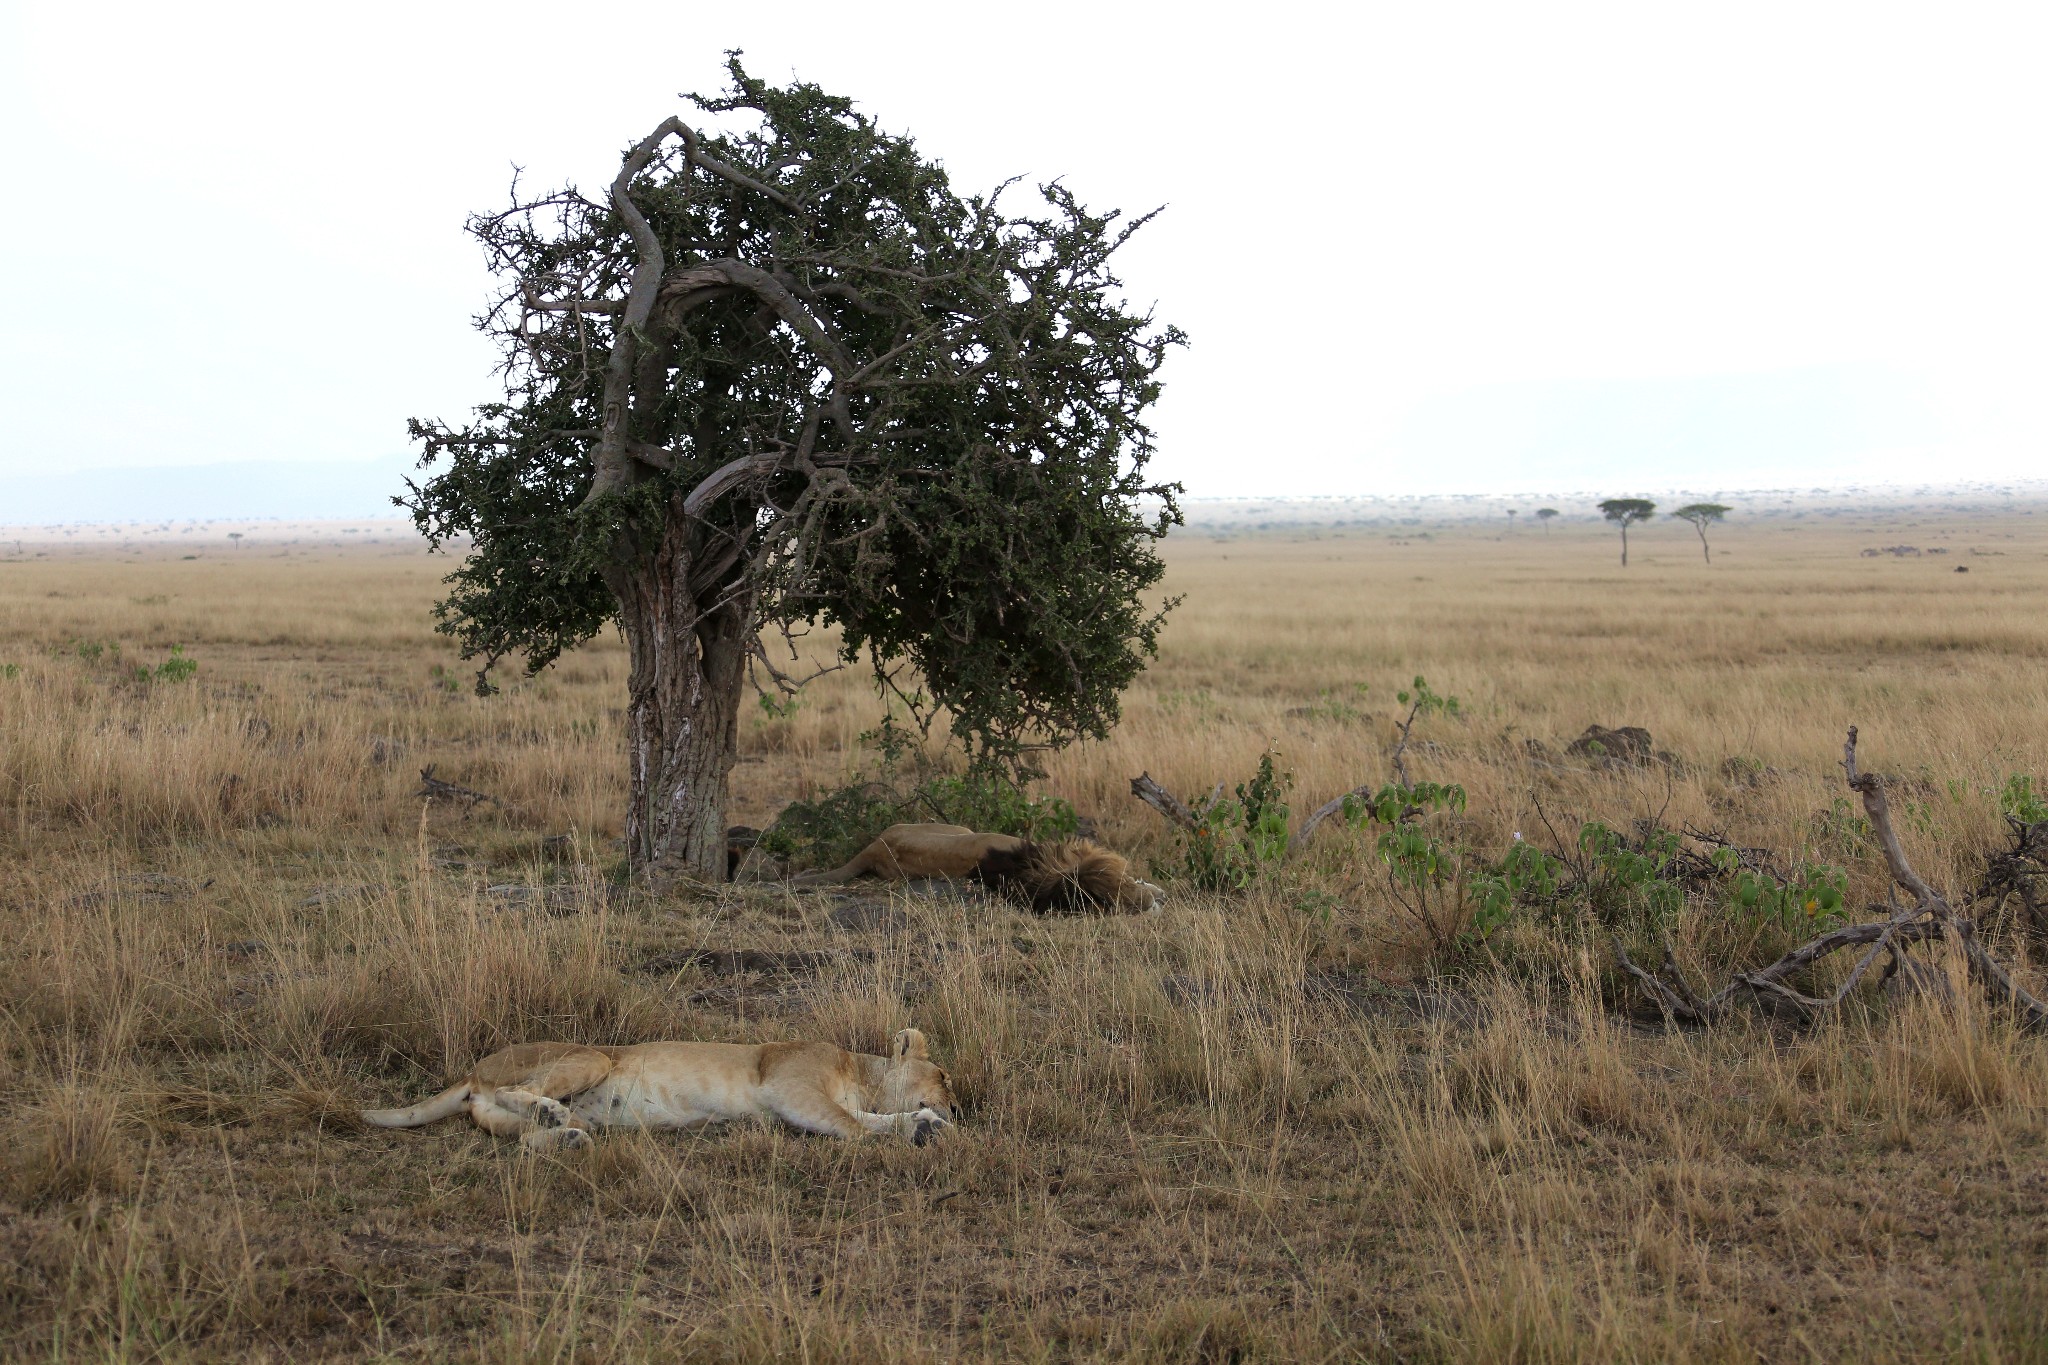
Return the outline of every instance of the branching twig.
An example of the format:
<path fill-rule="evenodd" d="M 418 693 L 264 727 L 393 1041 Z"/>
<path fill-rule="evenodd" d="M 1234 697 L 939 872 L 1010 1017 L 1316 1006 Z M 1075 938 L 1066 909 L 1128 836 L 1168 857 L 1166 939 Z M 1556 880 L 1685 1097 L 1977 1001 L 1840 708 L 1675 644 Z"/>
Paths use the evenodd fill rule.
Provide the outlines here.
<path fill-rule="evenodd" d="M 1355 799 L 1369 799 L 1376 790 L 1369 784 L 1357 787 L 1331 800 L 1308 815 L 1289 843 L 1288 852 L 1290 856 L 1301 849 L 1320 824 L 1343 809 L 1347 801 Z"/>
<path fill-rule="evenodd" d="M 1414 701 L 1407 716 L 1399 725 L 1400 739 L 1392 752 L 1390 761 L 1395 770 L 1398 780 L 1403 787 L 1412 786 L 1405 764 L 1405 751 L 1408 745 L 1413 724 L 1424 705 L 1425 697 L 1419 686 Z"/>

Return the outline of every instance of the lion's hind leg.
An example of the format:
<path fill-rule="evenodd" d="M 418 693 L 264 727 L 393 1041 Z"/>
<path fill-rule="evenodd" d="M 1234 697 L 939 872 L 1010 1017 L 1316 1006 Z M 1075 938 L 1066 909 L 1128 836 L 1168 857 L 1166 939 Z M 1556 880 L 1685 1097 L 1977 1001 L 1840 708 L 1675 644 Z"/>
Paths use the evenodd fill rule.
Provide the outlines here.
<path fill-rule="evenodd" d="M 827 871 L 816 871 L 799 875 L 791 880 L 791 884 L 799 886 L 843 883 L 873 872 L 888 878 L 895 866 L 894 854 L 883 839 L 877 839 L 864 848 L 845 864 L 838 868 Z"/>
<path fill-rule="evenodd" d="M 534 1151 L 575 1150 L 588 1147 L 593 1141 L 583 1120 L 559 1102 L 547 1096 L 516 1088 L 498 1089 L 480 1104 L 473 1103 L 472 1113 L 480 1124 L 498 1136 L 518 1135 L 522 1146 Z"/>
<path fill-rule="evenodd" d="M 581 1148 L 592 1141 L 584 1123 L 560 1102 L 602 1083 L 614 1067 L 613 1055 L 599 1049 L 575 1044 L 548 1043 L 520 1045 L 491 1055 L 476 1067 L 476 1090 L 469 1103 L 473 1120 L 497 1137 L 516 1137 L 532 1151 Z"/>

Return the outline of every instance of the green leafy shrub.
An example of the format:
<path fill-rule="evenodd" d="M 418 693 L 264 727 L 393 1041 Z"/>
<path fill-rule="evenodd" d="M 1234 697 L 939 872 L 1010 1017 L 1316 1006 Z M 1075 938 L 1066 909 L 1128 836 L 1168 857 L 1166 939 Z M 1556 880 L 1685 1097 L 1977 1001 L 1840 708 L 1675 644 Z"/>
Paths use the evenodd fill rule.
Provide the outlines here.
<path fill-rule="evenodd" d="M 1824 864 L 1802 863 L 1784 882 L 1765 872 L 1747 869 L 1735 872 L 1727 893 L 1726 906 L 1741 918 L 1769 923 L 1790 930 L 1810 929 L 1822 932 L 1845 919 L 1847 875 L 1843 870 Z"/>
<path fill-rule="evenodd" d="M 1278 770 L 1271 751 L 1261 756 L 1258 769 L 1249 780 L 1236 786 L 1234 796 L 1215 795 L 1190 807 L 1195 823 L 1183 836 L 1181 865 L 1163 871 L 1186 879 L 1200 890 L 1237 891 L 1246 888 L 1267 868 L 1280 862 L 1286 855 L 1290 837 L 1290 813 L 1286 798 L 1292 784 L 1292 775 Z"/>
<path fill-rule="evenodd" d="M 1411 689 L 1398 691 L 1395 696 L 1400 704 L 1412 706 L 1411 717 L 1443 714 L 1457 717 L 1461 712 L 1461 705 L 1458 697 L 1439 694 L 1429 687 L 1423 675 L 1416 675 Z"/>
<path fill-rule="evenodd" d="M 2032 776 L 2012 774 L 1997 797 L 2001 814 L 2009 818 L 2030 825 L 2048 821 L 2048 799 L 2036 794 Z"/>
<path fill-rule="evenodd" d="M 1682 843 L 1673 831 L 1652 827 L 1635 841 L 1599 821 L 1591 821 L 1582 826 L 1577 843 L 1585 859 L 1579 894 L 1595 920 L 1608 929 L 1632 925 L 1662 928 L 1670 926 L 1685 903 L 1685 889 L 1671 873 Z"/>
<path fill-rule="evenodd" d="M 1686 847 L 1680 834 L 1652 825 L 1628 835 L 1597 819 L 1581 825 L 1574 849 L 1554 854 L 1518 840 L 1501 861 L 1472 873 L 1473 933 L 1481 943 L 1523 910 L 1541 914 L 1553 929 L 1569 931 L 1575 924 L 1634 937 L 1656 937 L 1672 931 L 1687 904 L 1716 908 L 1737 925 L 1766 926 L 1792 933 L 1822 932 L 1845 920 L 1848 873 L 1829 863 L 1803 861 L 1783 872 L 1747 859 L 1736 847 L 1712 846 L 1704 853 Z"/>
<path fill-rule="evenodd" d="M 1288 797 L 1293 775 L 1278 770 L 1273 752 L 1262 755 L 1257 772 L 1227 797 L 1219 790 L 1207 800 L 1190 804 L 1193 824 L 1182 833 L 1178 864 L 1154 864 L 1156 874 L 1183 879 L 1202 891 L 1240 891 L 1285 860 L 1293 835 Z M 1459 715 L 1459 699 L 1435 693 L 1419 674 L 1410 688 L 1396 693 L 1399 702 L 1411 708 L 1399 725 L 1401 739 L 1393 760 L 1400 779 L 1367 796 L 1354 793 L 1343 798 L 1342 815 L 1347 824 L 1362 830 L 1367 824 L 1396 825 L 1423 811 L 1465 806 L 1461 788 L 1431 783 L 1409 783 L 1401 759 L 1416 719 L 1426 715 Z M 1301 708 L 1301 713 L 1344 721 L 1362 716 L 1352 703 L 1367 692 L 1365 684 L 1354 684 L 1348 697 L 1335 689 L 1324 689 L 1316 706 Z"/>
<path fill-rule="evenodd" d="M 147 664 L 137 665 L 133 675 L 138 682 L 145 683 L 167 682 L 172 683 L 188 680 L 197 672 L 198 663 L 185 655 L 181 645 L 174 645 L 168 657 L 153 668 Z"/>
<path fill-rule="evenodd" d="M 892 823 L 925 821 L 963 825 L 978 831 L 1045 840 L 1070 837 L 1078 831 L 1079 817 L 1070 803 L 1059 797 L 1034 795 L 1005 772 L 983 766 L 960 774 L 934 774 L 903 791 L 880 779 L 853 783 L 808 801 L 792 802 L 761 837 L 759 845 L 766 852 L 810 866 L 834 867 L 849 859 Z M 884 764 L 885 776 L 893 772 L 893 765 Z"/>
<path fill-rule="evenodd" d="M 1509 922 L 1516 907 L 1527 905 L 1554 906 L 1562 895 L 1567 868 L 1562 861 L 1517 836 L 1506 854 L 1498 863 L 1480 870 L 1471 878 L 1470 893 L 1474 908 L 1467 938 L 1482 945 Z"/>
<path fill-rule="evenodd" d="M 843 864 L 890 824 L 897 822 L 903 804 L 893 791 L 879 782 L 861 782 L 845 786 L 811 800 L 793 802 L 781 812 L 772 826 L 761 835 L 758 846 L 770 854 L 813 866 L 828 867 Z"/>
<path fill-rule="evenodd" d="M 966 826 L 980 832 L 1009 834 L 1032 839 L 1070 838 L 1078 831 L 1079 819 L 1071 804 L 1059 797 L 1034 795 L 1000 771 L 981 769 L 954 776 L 933 776 L 912 789 L 905 808 L 910 811 L 923 810 L 929 820 Z"/>

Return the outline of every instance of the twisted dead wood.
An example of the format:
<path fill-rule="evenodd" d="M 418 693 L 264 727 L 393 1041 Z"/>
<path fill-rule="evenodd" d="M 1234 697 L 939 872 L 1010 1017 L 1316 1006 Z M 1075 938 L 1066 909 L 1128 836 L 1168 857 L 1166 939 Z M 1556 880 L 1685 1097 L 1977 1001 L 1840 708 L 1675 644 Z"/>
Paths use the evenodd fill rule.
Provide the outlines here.
<path fill-rule="evenodd" d="M 1669 1018 L 1706 1025 L 1720 1016 L 1739 990 L 1782 1001 L 1811 1015 L 1832 1009 L 1844 1001 L 1881 954 L 1890 954 L 1886 975 L 1902 973 L 1910 984 L 1931 985 L 1935 975 L 1926 964 L 1906 956 L 1905 947 L 1914 942 L 1936 940 L 1952 943 L 1962 951 L 1971 976 L 1995 1003 L 2010 1005 L 2029 1028 L 2048 1029 L 2048 1007 L 2022 987 L 1982 946 L 1973 921 L 1962 916 L 1911 867 L 1895 832 L 1881 775 L 1858 772 L 1856 727 L 1851 726 L 1845 742 L 1843 764 L 1849 787 L 1859 795 L 1894 882 L 1911 894 L 1914 901 L 1886 920 L 1844 927 L 1818 937 L 1757 972 L 1736 972 L 1727 986 L 1709 997 L 1701 998 L 1686 981 L 1667 942 L 1662 966 L 1653 974 L 1632 961 L 1618 938 L 1613 942 L 1617 961 Z M 1809 996 L 1788 986 L 1785 979 L 1841 949 L 1868 945 L 1841 985 L 1829 996 Z"/>

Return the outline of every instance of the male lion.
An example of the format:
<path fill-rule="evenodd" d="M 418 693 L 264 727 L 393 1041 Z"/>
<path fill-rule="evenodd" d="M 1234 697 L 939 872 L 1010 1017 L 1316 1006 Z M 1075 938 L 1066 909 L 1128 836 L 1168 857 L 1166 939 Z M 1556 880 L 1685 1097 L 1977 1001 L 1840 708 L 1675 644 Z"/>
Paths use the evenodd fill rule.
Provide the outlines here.
<path fill-rule="evenodd" d="M 404 1109 L 364 1111 L 363 1120 L 378 1127 L 417 1127 L 467 1110 L 478 1125 L 495 1136 L 516 1136 L 532 1151 L 587 1147 L 592 1127 L 688 1128 L 723 1120 L 771 1114 L 804 1131 L 854 1139 L 868 1133 L 899 1135 L 920 1146 L 953 1121 L 954 1101 L 947 1073 L 929 1060 L 925 1036 L 908 1027 L 894 1036 L 889 1057 L 852 1053 L 830 1044 L 790 1042 L 747 1045 L 663 1041 L 615 1048 L 544 1042 L 513 1046 L 480 1060 L 469 1077 L 428 1100 Z"/>
<path fill-rule="evenodd" d="M 1087 840 L 1038 842 L 1008 835 L 979 833 L 958 825 L 905 823 L 891 826 L 842 867 L 795 877 L 797 886 L 844 882 L 868 874 L 895 881 L 934 877 L 982 881 L 1002 891 L 1016 893 L 1036 911 L 1072 912 L 1098 909 L 1127 913 L 1157 909 L 1165 893 L 1158 887 L 1130 876 L 1128 860 Z"/>

